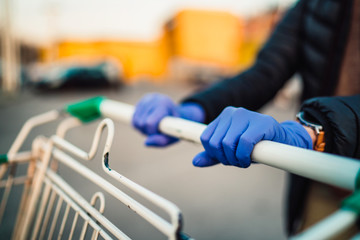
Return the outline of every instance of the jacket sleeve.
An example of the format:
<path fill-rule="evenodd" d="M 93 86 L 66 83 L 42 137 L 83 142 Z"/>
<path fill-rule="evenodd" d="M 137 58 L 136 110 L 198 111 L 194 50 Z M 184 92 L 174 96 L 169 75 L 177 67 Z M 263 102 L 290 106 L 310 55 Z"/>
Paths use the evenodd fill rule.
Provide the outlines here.
<path fill-rule="evenodd" d="M 284 84 L 296 71 L 299 59 L 298 53 L 301 27 L 300 28 L 302 14 L 304 6 L 304 1 L 299 1 L 296 5 L 287 12 L 284 17 L 279 23 L 270 37 L 258 55 L 254 65 L 244 72 L 233 77 L 222 81 L 205 90 L 185 99 L 184 102 L 197 102 L 205 109 L 206 115 L 206 124 L 218 116 L 225 107 L 229 106 L 244 107 L 251 110 L 256 110 L 273 98 L 277 92 Z"/>
<path fill-rule="evenodd" d="M 354 158 L 360 158 L 360 94 L 347 97 L 321 97 L 308 100 L 302 105 L 301 109 L 309 120 L 317 122 L 323 126 L 325 133 L 325 151 L 331 153 Z"/>

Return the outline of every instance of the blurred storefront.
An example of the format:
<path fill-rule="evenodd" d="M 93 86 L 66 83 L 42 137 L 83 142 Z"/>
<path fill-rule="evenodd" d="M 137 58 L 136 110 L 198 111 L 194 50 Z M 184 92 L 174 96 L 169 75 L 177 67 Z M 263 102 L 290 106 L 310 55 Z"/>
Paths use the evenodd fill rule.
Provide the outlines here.
<path fill-rule="evenodd" d="M 41 55 L 44 62 L 63 60 L 71 58 L 81 61 L 88 61 L 108 59 L 116 60 L 123 74 L 122 78 L 126 84 L 144 79 L 154 82 L 162 82 L 170 79 L 184 81 L 211 81 L 217 77 L 227 75 L 244 68 L 251 64 L 263 42 L 270 32 L 281 13 L 276 9 L 272 9 L 267 12 L 245 20 L 225 11 L 187 9 L 179 12 L 163 26 L 163 34 L 153 41 L 129 41 L 115 40 L 83 41 L 67 39 L 54 44 L 49 48 L 44 48 Z"/>

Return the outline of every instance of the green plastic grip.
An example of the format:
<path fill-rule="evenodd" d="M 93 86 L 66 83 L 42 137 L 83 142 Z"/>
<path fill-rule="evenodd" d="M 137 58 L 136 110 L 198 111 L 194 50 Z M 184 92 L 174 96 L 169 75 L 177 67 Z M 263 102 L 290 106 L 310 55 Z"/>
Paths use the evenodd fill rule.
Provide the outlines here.
<path fill-rule="evenodd" d="M 355 190 L 352 195 L 343 200 L 341 204 L 341 208 L 349 209 L 360 215 L 360 170 L 359 170 L 356 177 L 355 182 Z"/>
<path fill-rule="evenodd" d="M 355 181 L 355 189 L 360 189 L 360 169 L 357 173 L 357 175 Z"/>
<path fill-rule="evenodd" d="M 341 208 L 345 209 L 349 209 L 353 211 L 359 215 L 360 213 L 360 190 L 356 190 L 352 195 L 348 197 L 342 202 L 341 207 Z"/>
<path fill-rule="evenodd" d="M 8 157 L 7 154 L 0 154 L 0 164 L 5 163 L 9 162 L 8 161 Z"/>
<path fill-rule="evenodd" d="M 100 105 L 105 98 L 106 97 L 99 96 L 97 97 L 91 98 L 83 101 L 67 105 L 66 107 L 66 111 L 71 115 L 79 119 L 83 122 L 89 122 L 98 118 L 101 117 Z"/>

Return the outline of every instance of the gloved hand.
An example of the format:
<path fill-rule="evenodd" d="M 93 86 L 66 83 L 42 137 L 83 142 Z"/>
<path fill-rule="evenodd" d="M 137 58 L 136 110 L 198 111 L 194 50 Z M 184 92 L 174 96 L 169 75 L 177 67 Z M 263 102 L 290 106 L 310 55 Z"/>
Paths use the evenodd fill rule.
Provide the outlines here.
<path fill-rule="evenodd" d="M 179 105 L 175 104 L 168 96 L 162 94 L 156 93 L 151 93 L 146 95 L 140 100 L 136 106 L 132 121 L 133 126 L 144 134 L 148 136 L 145 142 L 146 146 L 156 146 L 154 147 L 166 146 L 173 143 L 179 139 L 161 134 L 158 129 L 159 124 L 162 119 L 167 116 L 179 117 L 198 122 L 203 122 L 205 118 L 205 113 L 203 109 L 199 104 L 193 103 L 186 103 Z"/>
<path fill-rule="evenodd" d="M 309 134 L 302 125 L 294 121 L 287 121 L 279 124 L 275 119 L 270 116 L 251 111 L 241 108 L 228 107 L 212 122 L 211 122 L 201 135 L 201 141 L 206 151 L 197 154 L 193 160 L 193 165 L 201 167 L 211 166 L 220 163 L 245 168 L 249 167 L 251 163 L 250 156 L 255 145 L 262 140 L 268 140 L 295 146 L 303 148 L 312 149 L 312 141 Z"/>

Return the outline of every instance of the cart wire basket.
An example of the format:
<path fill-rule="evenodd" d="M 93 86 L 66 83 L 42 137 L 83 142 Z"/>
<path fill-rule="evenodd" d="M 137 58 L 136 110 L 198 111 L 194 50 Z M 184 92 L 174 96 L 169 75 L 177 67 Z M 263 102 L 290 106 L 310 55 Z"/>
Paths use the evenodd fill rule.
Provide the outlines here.
<path fill-rule="evenodd" d="M 180 210 L 176 205 L 132 181 L 111 168 L 109 153 L 114 137 L 114 125 L 112 120 L 107 118 L 100 121 L 95 132 L 91 147 L 89 152 L 84 151 L 71 143 L 64 138 L 65 134 L 74 127 L 80 126 L 83 122 L 73 117 L 67 117 L 63 110 L 54 110 L 29 119 L 25 124 L 7 154 L 1 156 L 2 162 L 0 171 L 1 179 L 1 189 L 0 220 L 2 226 L 7 219 L 4 213 L 10 206 L 12 211 L 17 211 L 17 215 L 12 227 L 12 239 L 115 239 L 130 239 L 126 234 L 104 216 L 105 198 L 103 192 L 95 192 L 91 199 L 85 199 L 64 179 L 57 172 L 58 163 L 65 165 L 73 171 L 87 180 L 89 184 L 96 185 L 105 192 L 113 197 L 146 220 L 169 239 L 189 239 L 185 234 L 181 233 L 182 223 Z M 163 210 L 168 214 L 167 218 L 162 217 L 121 190 L 102 177 L 85 166 L 81 162 L 93 159 L 98 148 L 102 148 L 102 157 L 101 162 L 103 171 L 122 185 Z M 32 128 L 58 119 L 65 118 L 59 124 L 55 134 L 50 137 L 38 136 L 32 142 L 32 150 L 25 152 L 17 152 Z M 16 191 L 20 185 L 22 189 L 21 198 L 17 199 L 12 198 L 12 191 Z M 20 165 L 25 165 L 26 169 L 25 174 L 17 173 Z M 99 146 L 101 136 L 106 134 L 105 146 Z"/>

